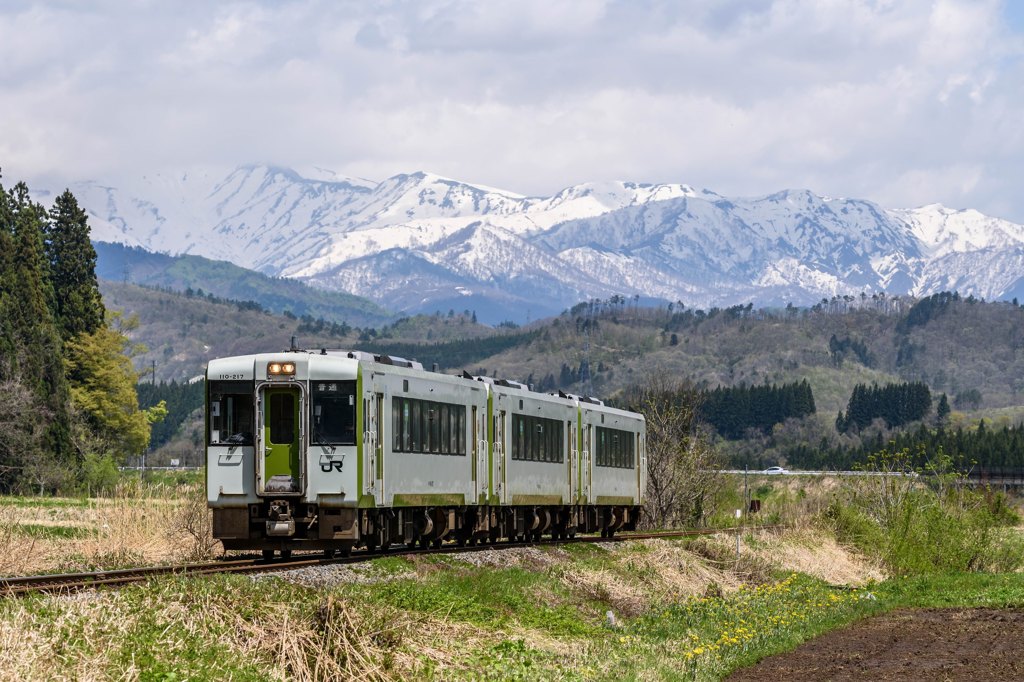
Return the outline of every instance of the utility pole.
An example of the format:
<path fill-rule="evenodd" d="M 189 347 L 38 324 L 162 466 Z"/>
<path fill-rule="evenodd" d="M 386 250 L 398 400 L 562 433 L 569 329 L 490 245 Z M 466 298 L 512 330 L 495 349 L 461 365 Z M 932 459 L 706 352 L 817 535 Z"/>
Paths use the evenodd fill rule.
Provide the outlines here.
<path fill-rule="evenodd" d="M 152 384 L 155 388 L 155 377 L 156 363 L 155 359 L 151 361 L 152 363 Z"/>

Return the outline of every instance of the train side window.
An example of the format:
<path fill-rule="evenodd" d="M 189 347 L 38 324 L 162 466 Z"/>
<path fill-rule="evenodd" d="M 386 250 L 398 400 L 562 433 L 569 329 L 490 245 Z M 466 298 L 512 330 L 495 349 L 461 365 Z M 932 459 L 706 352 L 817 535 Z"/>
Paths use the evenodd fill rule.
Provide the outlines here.
<path fill-rule="evenodd" d="M 418 452 L 421 448 L 421 435 L 420 402 L 415 400 L 410 401 L 410 416 L 409 420 L 410 424 L 410 441 L 409 452 Z"/>
<path fill-rule="evenodd" d="M 311 383 L 312 395 L 312 442 L 318 444 L 345 445 L 354 445 L 356 441 L 356 381 L 315 381 Z"/>
<path fill-rule="evenodd" d="M 410 398 L 397 398 L 393 398 L 393 409 L 396 413 L 393 422 L 395 430 L 394 440 L 396 444 L 395 451 L 413 453 L 451 455 L 466 455 L 466 438 L 463 432 L 466 426 L 465 416 L 466 410 L 465 406 Z"/>
<path fill-rule="evenodd" d="M 443 452 L 441 449 L 441 427 L 442 419 L 440 405 L 436 403 L 430 403 L 430 409 L 429 414 L 431 419 L 430 428 L 431 439 L 430 444 L 429 451 L 436 454 Z"/>
<path fill-rule="evenodd" d="M 564 434 L 562 422 L 558 421 L 552 420 L 552 431 L 551 435 L 552 441 L 552 450 L 555 455 L 553 461 L 560 463 L 564 462 Z"/>
<path fill-rule="evenodd" d="M 519 415 L 512 415 L 512 432 L 511 455 L 512 459 L 517 460 L 524 459 L 523 447 L 524 437 L 523 428 L 524 430 L 523 418 Z"/>
<path fill-rule="evenodd" d="M 464 406 L 452 406 L 451 411 L 452 422 L 451 443 L 451 450 L 453 454 L 465 454 L 463 447 L 465 423 L 464 422 L 464 417 L 466 410 Z"/>
<path fill-rule="evenodd" d="M 535 429 L 537 448 L 537 461 L 541 461 L 548 462 L 547 434 L 545 433 L 543 420 L 535 419 Z"/>
<path fill-rule="evenodd" d="M 210 430 L 208 436 L 210 445 L 252 445 L 254 429 L 253 423 L 255 413 L 252 383 L 243 381 L 210 381 L 208 409 Z"/>
<path fill-rule="evenodd" d="M 635 468 L 635 453 L 634 440 L 635 434 L 625 430 L 597 427 L 595 447 L 595 465 L 604 467 L 627 468 Z"/>
<path fill-rule="evenodd" d="M 394 397 L 391 400 L 391 452 L 396 453 L 401 453 L 401 399 Z"/>
<path fill-rule="evenodd" d="M 413 409 L 407 397 L 401 400 L 401 452 L 405 453 L 409 453 L 413 452 Z"/>
<path fill-rule="evenodd" d="M 439 451 L 443 454 L 451 454 L 451 428 L 449 406 L 445 404 L 439 405 L 440 418 L 439 416 L 440 426 Z"/>

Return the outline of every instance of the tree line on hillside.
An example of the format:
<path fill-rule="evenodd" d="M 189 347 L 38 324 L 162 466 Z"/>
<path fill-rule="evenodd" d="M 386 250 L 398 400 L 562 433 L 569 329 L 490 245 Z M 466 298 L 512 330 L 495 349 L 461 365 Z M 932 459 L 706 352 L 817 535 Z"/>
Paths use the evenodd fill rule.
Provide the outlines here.
<path fill-rule="evenodd" d="M 441 369 L 456 369 L 468 366 L 479 359 L 492 356 L 516 347 L 528 344 L 536 338 L 539 331 L 502 334 L 482 338 L 457 340 L 426 344 L 399 342 L 382 342 L 372 341 L 361 343 L 360 348 L 365 351 L 415 359 L 428 368 L 437 363 Z"/>
<path fill-rule="evenodd" d="M 884 419 L 889 428 L 898 427 L 923 418 L 930 412 L 932 402 L 931 393 L 927 385 L 922 382 L 891 383 L 884 386 L 857 384 L 854 388 L 846 411 L 837 414 L 836 427 L 840 433 L 866 428 L 877 418 Z"/>
<path fill-rule="evenodd" d="M 38 490 L 72 487 L 90 472 L 109 476 L 116 459 L 144 448 L 149 438 L 150 418 L 159 418 L 161 407 L 148 413 L 139 410 L 134 384 L 137 378 L 128 355 L 133 348 L 125 333 L 134 323 L 104 309 L 95 273 L 96 254 L 89 238 L 88 219 L 69 190 L 60 195 L 49 210 L 33 200 L 26 183 L 19 183 L 9 190 L 0 185 L 0 489 L 33 487 Z"/>
<path fill-rule="evenodd" d="M 856 446 L 832 445 L 825 439 L 819 444 L 805 444 L 790 448 L 782 453 L 787 463 L 794 468 L 807 469 L 851 470 L 865 464 L 870 456 L 885 450 L 892 452 L 906 451 L 915 453 L 914 466 L 922 466 L 935 459 L 940 452 L 952 457 L 955 468 L 975 475 L 986 474 L 996 476 L 1006 473 L 1018 473 L 1024 470 L 1024 425 L 1008 426 L 993 429 L 982 419 L 975 430 L 966 430 L 961 427 L 954 429 L 944 427 L 930 428 L 922 423 L 915 429 L 899 432 L 884 440 L 880 433 L 873 438 Z"/>
<path fill-rule="evenodd" d="M 801 418 L 816 412 L 812 389 L 808 382 L 804 380 L 779 386 L 772 384 L 749 386 L 744 384 L 734 387 L 720 387 L 701 393 L 699 414 L 702 419 L 714 427 L 722 437 L 733 440 L 742 438 L 752 429 L 766 433 L 774 425 L 792 418 Z"/>
<path fill-rule="evenodd" d="M 156 384 L 144 382 L 137 386 L 139 404 L 144 409 L 163 404 L 166 410 L 166 415 L 163 421 L 152 425 L 150 447 L 157 448 L 169 442 L 184 422 L 197 410 L 203 407 L 205 396 L 205 381 L 200 381 L 179 383 L 173 379 L 170 383 L 162 381 Z"/>
<path fill-rule="evenodd" d="M 842 367 L 843 362 L 851 355 L 866 367 L 875 367 L 875 359 L 865 343 L 861 340 L 854 339 L 848 336 L 839 340 L 834 333 L 829 340 L 829 352 L 833 362 L 838 367 Z"/>
<path fill-rule="evenodd" d="M 911 328 L 925 326 L 929 322 L 950 311 L 961 298 L 958 292 L 947 292 L 943 291 L 923 298 L 914 303 L 905 317 L 903 317 L 897 325 L 897 332 L 906 334 Z M 977 302 L 973 295 L 966 299 L 966 303 L 973 304 Z"/>

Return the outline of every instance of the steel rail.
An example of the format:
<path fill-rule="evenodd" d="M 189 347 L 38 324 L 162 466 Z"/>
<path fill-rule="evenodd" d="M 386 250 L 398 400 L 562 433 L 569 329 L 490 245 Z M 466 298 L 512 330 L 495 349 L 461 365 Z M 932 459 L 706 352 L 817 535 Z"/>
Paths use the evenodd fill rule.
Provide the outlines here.
<path fill-rule="evenodd" d="M 540 542 L 503 541 L 462 545 L 448 544 L 435 548 L 421 548 L 403 545 L 383 551 L 356 551 L 349 555 L 327 558 L 322 556 L 306 555 L 291 559 L 270 560 L 249 558 L 229 559 L 213 562 L 145 567 L 73 573 L 35 575 L 0 578 L 0 597 L 53 592 L 68 592 L 97 587 L 116 587 L 137 583 L 164 576 L 198 576 L 223 573 L 255 573 L 284 571 L 319 565 L 343 564 L 355 564 L 387 556 L 406 556 L 440 554 L 455 554 L 491 550 L 502 550 L 528 546 L 562 545 L 580 543 L 616 543 L 650 539 L 665 539 L 777 529 L 784 526 L 772 525 L 753 525 L 746 526 L 646 533 L 627 533 L 606 537 L 583 535 L 559 540 L 547 539 Z"/>

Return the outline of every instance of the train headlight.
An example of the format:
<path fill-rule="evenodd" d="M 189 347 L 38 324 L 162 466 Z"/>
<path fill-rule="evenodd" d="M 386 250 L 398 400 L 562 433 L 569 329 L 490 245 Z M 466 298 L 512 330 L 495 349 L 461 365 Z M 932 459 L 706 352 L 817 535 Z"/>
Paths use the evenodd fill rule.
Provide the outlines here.
<path fill-rule="evenodd" d="M 295 362 L 270 362 L 267 366 L 267 373 L 271 376 L 275 376 L 294 375 L 296 370 Z"/>

